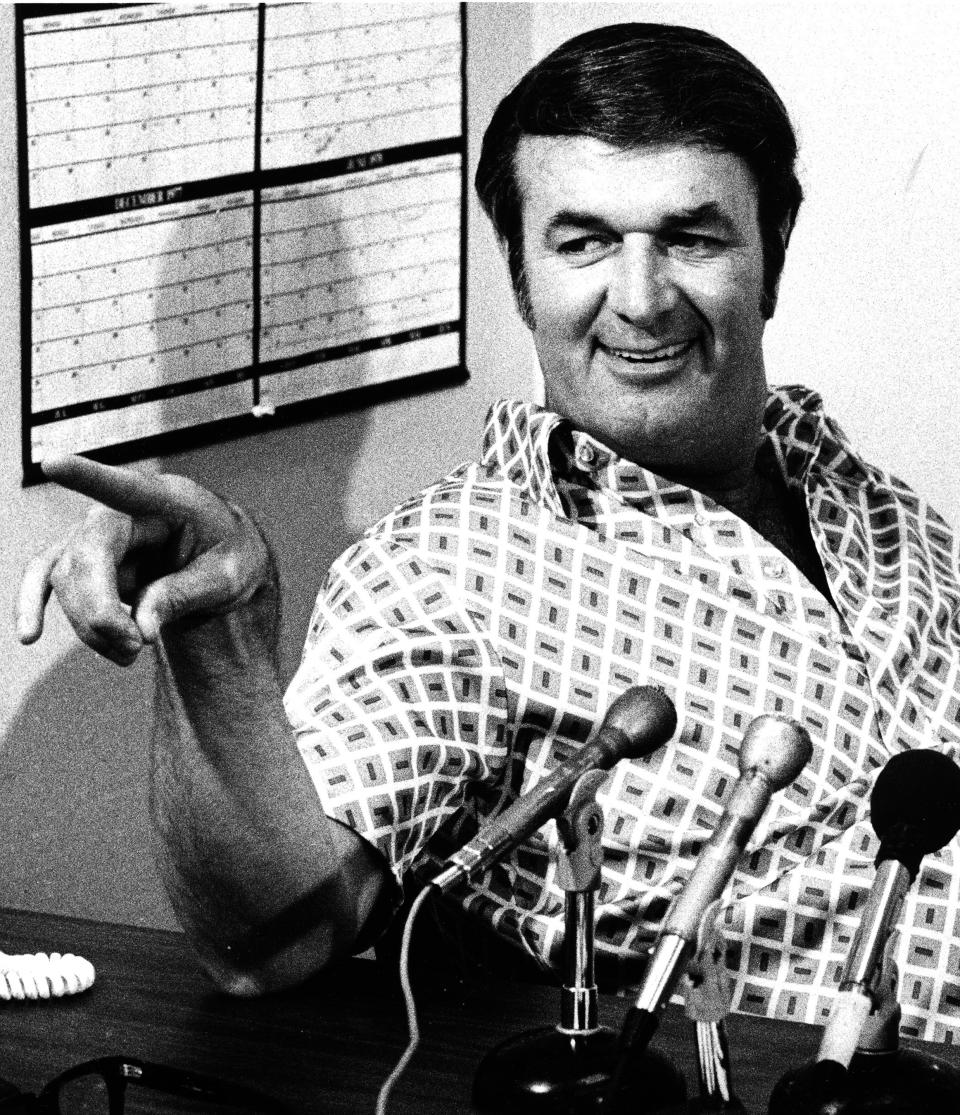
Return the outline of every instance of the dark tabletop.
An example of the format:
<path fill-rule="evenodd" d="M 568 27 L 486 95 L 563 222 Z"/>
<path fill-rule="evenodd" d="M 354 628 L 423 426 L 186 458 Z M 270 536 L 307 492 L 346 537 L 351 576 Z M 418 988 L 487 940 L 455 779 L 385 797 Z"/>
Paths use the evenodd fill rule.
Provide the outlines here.
<path fill-rule="evenodd" d="M 377 1093 L 408 1042 L 406 1015 L 396 975 L 371 960 L 354 959 L 296 989 L 255 999 L 234 999 L 215 991 L 200 971 L 185 937 L 178 933 L 8 910 L 0 911 L 0 950 L 7 952 L 74 952 L 86 957 L 96 966 L 96 984 L 86 993 L 54 1000 L 0 1003 L 0 1076 L 30 1092 L 74 1063 L 118 1052 L 247 1084 L 284 1099 L 299 1113 L 374 1113 Z M 393 1115 L 471 1112 L 471 1089 L 476 1069 L 483 1056 L 511 1035 L 555 1024 L 559 1018 L 559 991 L 548 986 L 491 980 L 480 985 L 418 973 L 414 983 L 421 1028 L 421 1046 L 394 1091 L 388 1111 Z M 732 1015 L 727 1021 L 736 1090 L 752 1115 L 764 1114 L 769 1093 L 779 1076 L 814 1053 L 820 1030 L 810 1026 Z M 692 1024 L 671 1006 L 653 1042 L 686 1076 L 691 1095 L 697 1094 Z M 617 1033 L 630 1001 L 603 996 L 600 1021 Z"/>

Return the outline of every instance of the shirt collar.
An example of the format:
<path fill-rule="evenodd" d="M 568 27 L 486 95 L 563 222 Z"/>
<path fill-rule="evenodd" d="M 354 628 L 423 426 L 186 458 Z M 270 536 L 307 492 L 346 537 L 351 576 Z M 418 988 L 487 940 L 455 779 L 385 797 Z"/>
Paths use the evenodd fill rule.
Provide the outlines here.
<path fill-rule="evenodd" d="M 597 482 L 632 502 L 642 502 L 645 495 L 656 494 L 660 500 L 688 501 L 690 490 L 622 457 L 586 433 L 574 429 L 570 421 L 531 402 L 500 400 L 489 410 L 481 464 L 499 473 L 537 502 L 543 503 L 557 515 L 566 516 L 568 510 L 557 486 L 557 479 L 590 472 Z M 817 470 L 829 470 L 833 475 L 857 484 L 870 479 L 874 471 L 854 452 L 840 427 L 826 416 L 819 393 L 798 385 L 771 389 L 762 423 L 761 448 L 772 452 L 788 484 L 804 488 Z"/>

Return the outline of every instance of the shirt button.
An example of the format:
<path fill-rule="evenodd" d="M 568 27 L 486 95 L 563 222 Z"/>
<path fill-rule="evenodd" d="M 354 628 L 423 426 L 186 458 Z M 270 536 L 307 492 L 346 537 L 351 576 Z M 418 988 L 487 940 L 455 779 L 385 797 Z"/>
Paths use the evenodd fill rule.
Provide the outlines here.
<path fill-rule="evenodd" d="M 587 466 L 591 466 L 596 462 L 597 456 L 596 451 L 592 445 L 588 443 L 582 443 L 578 449 L 577 454 L 578 461 L 583 465 Z"/>
<path fill-rule="evenodd" d="M 706 516 L 701 512 L 696 512 L 694 516 L 694 521 L 696 525 L 701 527 L 705 524 L 706 520 Z"/>
<path fill-rule="evenodd" d="M 763 563 L 762 570 L 765 576 L 774 579 L 779 579 L 784 577 L 786 571 L 783 563 L 779 561 L 768 561 Z"/>

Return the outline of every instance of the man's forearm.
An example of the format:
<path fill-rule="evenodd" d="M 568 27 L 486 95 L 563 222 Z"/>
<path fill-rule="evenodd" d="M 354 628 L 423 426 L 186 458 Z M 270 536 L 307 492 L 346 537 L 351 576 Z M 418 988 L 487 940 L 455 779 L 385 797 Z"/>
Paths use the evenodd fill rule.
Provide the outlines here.
<path fill-rule="evenodd" d="M 275 660 L 276 607 L 273 589 L 265 589 L 249 604 L 223 617 L 172 624 L 165 628 L 159 670 L 158 729 L 154 748 L 151 807 L 159 840 L 159 866 L 172 903 L 213 977 L 229 990 L 249 993 L 298 981 L 326 963 L 335 953 L 349 950 L 386 879 L 384 872 L 360 837 L 328 822 L 295 744 L 284 710 Z"/>

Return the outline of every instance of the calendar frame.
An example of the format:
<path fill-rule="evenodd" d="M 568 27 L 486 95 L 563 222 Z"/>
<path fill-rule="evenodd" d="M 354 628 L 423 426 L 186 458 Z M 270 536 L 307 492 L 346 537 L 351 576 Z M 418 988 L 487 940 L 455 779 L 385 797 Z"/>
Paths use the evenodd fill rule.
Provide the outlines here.
<path fill-rule="evenodd" d="M 217 190 L 250 191 L 254 216 L 251 258 L 252 304 L 251 361 L 227 375 L 229 382 L 251 384 L 251 406 L 242 413 L 206 418 L 200 412 L 186 424 L 71 450 L 106 463 L 122 463 L 247 436 L 270 429 L 293 426 L 396 398 L 444 389 L 467 381 L 466 352 L 467 153 L 466 12 L 463 3 L 455 6 L 459 17 L 459 135 L 404 150 L 381 148 L 305 165 L 267 169 L 261 167 L 259 120 L 255 142 L 258 149 L 253 171 L 216 184 Z M 265 192 L 290 182 L 307 181 L 314 175 L 334 180 L 413 159 L 420 155 L 427 160 L 440 156 L 459 157 L 458 240 L 456 283 L 458 306 L 456 318 L 435 325 L 445 335 L 444 351 L 456 350 L 456 357 L 439 365 L 371 383 L 341 383 L 314 396 L 270 406 L 261 406 L 261 385 L 272 383 L 270 377 L 293 367 L 317 369 L 379 349 L 420 342 L 426 332 L 420 327 L 372 337 L 313 353 L 313 359 L 269 362 L 261 357 L 260 344 L 263 295 L 260 285 L 260 218 Z M 31 207 L 24 21 L 36 18 L 144 7 L 137 5 L 16 4 L 16 61 L 21 293 L 21 428 L 23 484 L 27 486 L 44 480 L 34 449 L 34 432 L 40 423 L 60 420 L 34 407 L 34 233 L 40 221 L 81 219 L 78 206 Z M 158 206 L 201 196 L 214 185 L 203 179 L 193 182 L 156 183 L 143 189 L 163 194 Z M 205 377 L 155 388 L 151 401 L 177 397 L 181 406 L 186 395 L 207 390 Z M 263 53 L 265 4 L 252 5 L 259 13 L 257 115 L 263 112 Z M 119 414 L 143 393 L 122 391 L 103 400 L 76 405 L 116 410 Z M 110 194 L 82 206 L 82 214 L 117 212 L 124 195 Z"/>

